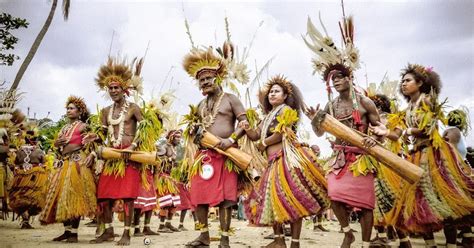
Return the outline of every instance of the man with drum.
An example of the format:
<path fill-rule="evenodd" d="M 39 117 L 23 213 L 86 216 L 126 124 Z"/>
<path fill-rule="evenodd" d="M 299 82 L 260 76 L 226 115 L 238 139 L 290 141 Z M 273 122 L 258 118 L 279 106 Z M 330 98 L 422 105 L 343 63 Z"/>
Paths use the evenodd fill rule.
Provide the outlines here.
<path fill-rule="evenodd" d="M 212 48 L 207 49 L 194 49 L 184 58 L 183 67 L 190 76 L 198 81 L 198 86 L 205 98 L 198 105 L 198 114 L 201 121 L 201 128 L 220 139 L 216 147 L 224 151 L 235 144 L 238 138 L 244 134 L 242 129 L 235 129 L 236 121 L 247 120 L 245 110 L 241 102 L 235 95 L 223 92 L 221 84 L 227 76 L 226 66 L 222 57 L 215 55 Z M 219 247 L 230 247 L 228 233 L 230 227 L 232 206 L 237 204 L 237 172 L 236 165 L 232 164 L 233 168 L 229 168 L 230 160 L 225 156 L 219 153 L 214 149 L 206 149 L 200 148 L 196 157 L 200 158 L 201 164 L 200 173 L 190 176 L 190 193 L 191 201 L 200 224 L 200 236 L 194 240 L 186 244 L 186 247 L 207 247 L 210 243 L 208 224 L 208 213 L 209 207 L 218 206 L 221 231 L 221 238 Z"/>

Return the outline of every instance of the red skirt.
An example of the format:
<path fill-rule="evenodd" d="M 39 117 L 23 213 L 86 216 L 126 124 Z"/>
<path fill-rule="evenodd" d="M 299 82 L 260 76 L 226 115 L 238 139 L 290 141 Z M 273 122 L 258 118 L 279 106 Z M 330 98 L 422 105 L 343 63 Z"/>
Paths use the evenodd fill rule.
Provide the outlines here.
<path fill-rule="evenodd" d="M 149 186 L 148 191 L 143 184 L 140 184 L 138 195 L 134 202 L 134 208 L 137 209 L 141 209 L 141 212 L 144 212 L 152 210 L 156 208 L 157 204 L 156 190 L 154 186 L 153 177 L 153 175 L 150 170 L 146 170 L 147 175 L 146 176 L 147 181 Z"/>
<path fill-rule="evenodd" d="M 190 200 L 190 195 L 189 191 L 185 188 L 184 184 L 180 183 L 178 183 L 179 194 L 181 202 L 181 204 L 176 208 L 179 210 L 185 210 L 192 209 L 191 198 Z"/>
<path fill-rule="evenodd" d="M 348 169 L 352 162 L 348 162 L 340 172 L 338 175 L 331 173 L 327 176 L 328 188 L 328 195 L 332 201 L 336 201 L 345 203 L 352 207 L 366 209 L 374 209 L 375 205 L 374 175 L 370 173 L 365 176 L 362 175 L 355 177 L 352 172 Z"/>
<path fill-rule="evenodd" d="M 213 150 L 204 150 L 199 152 L 202 154 L 206 154 L 210 160 L 209 164 L 214 168 L 214 174 L 210 179 L 206 180 L 202 178 L 199 174 L 194 175 L 191 179 L 190 195 L 191 203 L 194 208 L 198 205 L 208 205 L 212 207 L 217 205 L 226 200 L 237 202 L 237 173 L 229 170 L 225 168 L 226 157 Z"/>
<path fill-rule="evenodd" d="M 139 170 L 130 164 L 126 166 L 125 175 L 122 177 L 114 175 L 105 175 L 102 173 L 99 178 L 97 193 L 97 199 L 136 199 L 139 193 L 140 179 Z"/>

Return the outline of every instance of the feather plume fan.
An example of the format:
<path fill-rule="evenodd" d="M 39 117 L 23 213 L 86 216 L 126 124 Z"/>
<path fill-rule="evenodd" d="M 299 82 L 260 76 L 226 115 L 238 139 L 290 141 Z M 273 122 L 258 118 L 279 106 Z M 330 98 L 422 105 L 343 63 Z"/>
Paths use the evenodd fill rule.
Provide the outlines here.
<path fill-rule="evenodd" d="M 360 68 L 359 55 L 359 51 L 354 45 L 354 24 L 353 17 L 345 18 L 339 24 L 344 46 L 340 50 L 336 47 L 332 38 L 328 34 L 319 14 L 319 18 L 322 28 L 324 31 L 324 35 L 317 29 L 309 16 L 307 22 L 307 31 L 306 35 L 302 37 L 306 45 L 314 54 L 312 61 L 314 71 L 313 74 L 327 75 L 331 67 L 335 65 L 340 64 L 348 68 L 352 71 Z"/>

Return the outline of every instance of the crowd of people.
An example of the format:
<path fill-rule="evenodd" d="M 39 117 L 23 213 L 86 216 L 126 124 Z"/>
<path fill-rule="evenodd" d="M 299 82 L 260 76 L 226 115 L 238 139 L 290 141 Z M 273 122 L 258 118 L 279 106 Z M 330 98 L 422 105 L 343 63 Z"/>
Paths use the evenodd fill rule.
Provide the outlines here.
<path fill-rule="evenodd" d="M 183 224 L 187 211 L 192 211 L 199 235 L 184 247 L 210 247 L 209 208 L 217 208 L 220 231 L 220 248 L 230 247 L 232 209 L 240 202 L 239 218 L 245 218 L 254 226 L 272 226 L 275 240 L 265 247 L 286 247 L 284 224 L 290 225 L 291 248 L 299 247 L 303 218 L 314 217 L 316 228 L 325 231 L 321 221 L 325 212 L 331 209 L 339 222 L 344 236 L 340 247 L 350 247 L 356 238 L 350 226 L 351 215 L 355 214 L 361 225 L 362 247 L 387 247 L 390 240 L 397 240 L 398 247 L 411 247 L 410 235 L 422 236 L 427 247 L 436 247 L 433 233 L 443 229 L 448 247 L 456 247 L 458 230 L 462 231 L 461 246 L 472 247 L 472 230 L 474 207 L 474 180 L 468 157 L 473 158 L 462 137 L 469 131 L 470 124 L 465 111 L 458 109 L 445 115 L 438 97 L 441 90 L 441 79 L 433 68 L 411 63 L 402 70 L 398 92 L 408 104 L 404 110 L 393 96 L 370 93 L 354 84 L 354 73 L 358 66 L 358 55 L 354 45 L 352 19 L 348 18 L 341 27 L 343 46 L 338 48 L 330 37 L 323 36 L 309 20 L 306 44 L 314 54 L 313 65 L 327 86 L 329 100 L 324 108 L 306 105 L 297 84 L 281 75 L 272 76 L 258 92 L 259 109 L 245 108 L 238 96 L 223 91 L 232 79 L 239 80 L 232 69 L 234 46 L 228 39 L 220 49 L 194 47 L 183 59 L 183 69 L 196 81 L 204 97 L 183 119 L 184 128 L 179 127 L 176 115 L 170 108 L 171 102 L 167 97 L 144 103 L 133 102 L 131 95 L 140 93 L 142 79 L 140 75 L 143 60 L 134 60 L 131 64 L 117 57 L 111 58 L 100 68 L 96 78 L 97 87 L 107 93 L 113 104 L 91 115 L 82 97 L 72 96 L 66 99 L 66 121 L 50 141 L 52 148 L 47 150 L 39 140 L 38 128 L 31 124 L 13 104 L 18 100 L 15 93 L 5 90 L 2 94 L 0 141 L 0 189 L 3 211 L 10 210 L 21 216 L 21 228 L 31 228 L 29 219 L 37 214 L 42 225 L 63 223 L 65 232 L 52 240 L 59 242 L 78 242 L 78 230 L 81 218 L 88 217 L 97 221 L 97 236 L 91 243 L 114 241 L 113 214 L 117 214 L 124 226 L 118 245 L 129 245 L 132 236 L 155 235 L 187 230 Z M 298 136 L 298 125 L 302 118 L 309 118 L 314 132 L 319 138 L 326 133 L 336 136 L 330 141 L 333 153 L 329 159 L 320 159 L 318 145 L 308 146 Z M 381 158 L 382 154 L 371 152 L 374 147 L 382 147 L 423 170 L 417 182 L 406 181 L 400 171 L 393 171 Z M 358 144 L 334 133 L 330 126 L 322 124 L 329 115 L 363 140 Z M 156 232 L 149 227 L 154 213 L 159 216 L 159 227 Z M 178 227 L 172 226 L 171 221 L 177 211 L 181 211 Z M 371 239 L 373 227 L 377 230 L 376 238 Z M 439 127 L 443 124 L 448 127 L 442 133 Z M 144 215 L 144 226 L 139 224 Z M 250 153 L 251 161 L 245 159 Z"/>

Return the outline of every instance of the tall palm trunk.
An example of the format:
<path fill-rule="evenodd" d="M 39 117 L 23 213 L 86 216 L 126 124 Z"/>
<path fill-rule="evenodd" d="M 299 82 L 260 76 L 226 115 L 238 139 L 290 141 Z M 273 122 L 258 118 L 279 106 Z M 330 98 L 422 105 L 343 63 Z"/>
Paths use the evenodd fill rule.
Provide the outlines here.
<path fill-rule="evenodd" d="M 53 0 L 52 6 L 47 19 L 39 33 L 36 38 L 33 44 L 23 62 L 20 67 L 20 68 L 10 89 L 10 91 L 16 90 L 25 72 L 42 42 L 43 39 L 49 28 L 54 16 L 57 5 L 58 0 Z"/>

